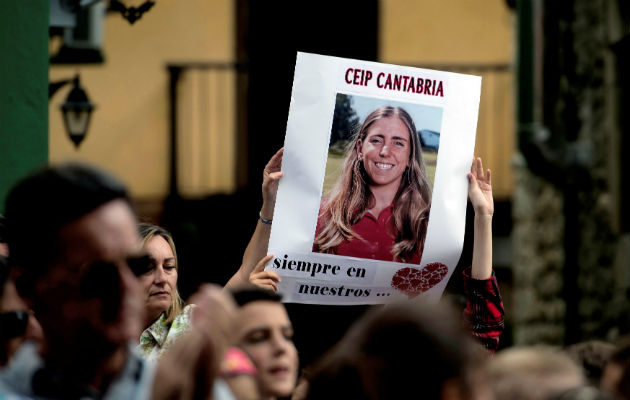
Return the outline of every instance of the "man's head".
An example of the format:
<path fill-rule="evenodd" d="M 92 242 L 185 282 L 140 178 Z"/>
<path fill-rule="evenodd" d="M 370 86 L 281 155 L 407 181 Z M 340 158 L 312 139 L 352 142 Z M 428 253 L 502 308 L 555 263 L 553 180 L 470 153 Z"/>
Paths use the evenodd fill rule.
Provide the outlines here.
<path fill-rule="evenodd" d="M 6 212 L 11 264 L 16 268 L 18 289 L 38 316 L 45 333 L 50 352 L 62 351 L 65 346 L 72 345 L 78 351 L 84 351 L 86 357 L 94 357 L 93 351 L 107 352 L 139 336 L 141 313 L 138 282 L 127 264 L 140 250 L 136 219 L 124 186 L 110 176 L 93 168 L 76 164 L 67 164 L 45 169 L 26 178 L 13 188 L 7 199 Z"/>
<path fill-rule="evenodd" d="M 482 368 L 486 357 L 462 329 L 460 320 L 452 308 L 443 304 L 431 304 L 427 302 L 390 303 L 386 307 L 371 309 L 353 324 L 344 337 L 312 366 L 308 399 L 350 398 L 357 399 L 405 399 L 410 398 L 479 400 L 490 398 L 486 380 Z"/>

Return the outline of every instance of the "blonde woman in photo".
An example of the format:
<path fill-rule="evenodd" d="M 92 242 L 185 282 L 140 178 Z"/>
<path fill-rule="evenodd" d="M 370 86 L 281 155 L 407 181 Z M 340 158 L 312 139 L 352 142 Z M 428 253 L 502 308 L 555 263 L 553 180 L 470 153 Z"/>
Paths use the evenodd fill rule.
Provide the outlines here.
<path fill-rule="evenodd" d="M 419 264 L 424 245 L 431 203 L 431 189 L 427 176 L 420 142 L 415 125 L 410 115 L 401 107 L 381 106 L 369 114 L 349 144 L 341 175 L 328 198 L 322 201 L 317 226 L 313 251 L 354 257 Z"/>

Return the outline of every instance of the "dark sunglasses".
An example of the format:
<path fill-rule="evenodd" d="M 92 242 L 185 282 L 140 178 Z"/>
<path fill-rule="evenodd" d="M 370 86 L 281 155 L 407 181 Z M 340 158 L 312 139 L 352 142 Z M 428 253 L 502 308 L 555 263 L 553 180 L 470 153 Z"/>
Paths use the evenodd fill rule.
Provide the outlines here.
<path fill-rule="evenodd" d="M 150 271 L 154 266 L 154 260 L 148 255 L 144 254 L 139 256 L 131 257 L 127 258 L 127 263 L 133 274 L 138 277 Z"/>
<path fill-rule="evenodd" d="M 25 334 L 30 314 L 28 311 L 22 310 L 17 311 L 0 312 L 0 338 L 5 339 L 9 339 L 21 336 Z"/>
<path fill-rule="evenodd" d="M 83 292 L 86 297 L 102 296 L 113 293 L 110 291 L 118 286 L 120 277 L 116 263 L 105 261 L 97 261 L 86 266 L 82 282 L 82 288 Z M 127 257 L 124 261 L 134 275 L 138 277 L 149 271 L 153 266 L 153 262 L 147 254 L 142 255 Z"/>

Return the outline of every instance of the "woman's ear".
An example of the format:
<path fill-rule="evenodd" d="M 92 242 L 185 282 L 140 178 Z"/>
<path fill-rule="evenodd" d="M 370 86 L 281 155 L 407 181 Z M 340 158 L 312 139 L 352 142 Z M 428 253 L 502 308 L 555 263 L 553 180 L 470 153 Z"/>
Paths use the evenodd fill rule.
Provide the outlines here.
<path fill-rule="evenodd" d="M 362 155 L 362 141 L 363 140 L 359 139 L 357 141 L 356 149 L 358 156 L 358 160 L 361 161 L 363 156 Z"/>

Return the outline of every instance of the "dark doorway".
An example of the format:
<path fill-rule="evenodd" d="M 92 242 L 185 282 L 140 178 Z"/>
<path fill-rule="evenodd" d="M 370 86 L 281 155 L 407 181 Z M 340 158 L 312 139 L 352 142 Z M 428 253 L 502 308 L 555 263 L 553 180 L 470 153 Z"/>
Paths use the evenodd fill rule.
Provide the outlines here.
<path fill-rule="evenodd" d="M 248 187 L 259 191 L 263 169 L 267 161 L 284 142 L 297 51 L 364 60 L 376 61 L 378 57 L 378 0 L 351 1 L 325 0 L 314 2 L 266 2 L 246 0 L 238 0 L 237 5 L 237 60 L 248 65 L 248 80 L 241 80 L 238 92 L 248 94 L 240 105 L 247 108 L 247 127 L 241 126 L 247 132 L 246 165 Z M 365 307 L 342 307 L 289 304 L 288 309 L 295 328 L 296 335 L 295 339 L 302 363 L 306 365 L 337 341 Z"/>
<path fill-rule="evenodd" d="M 378 0 L 352 1 L 322 0 L 315 2 L 267 2 L 239 0 L 237 4 L 237 61 L 249 64 L 249 76 L 246 90 L 239 90 L 239 94 L 247 92 L 247 112 L 248 136 L 247 143 L 248 183 L 255 186 L 260 182 L 262 169 L 271 155 L 282 145 L 285 135 L 296 55 L 298 51 L 365 60 L 377 61 L 378 52 Z"/>

